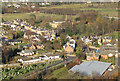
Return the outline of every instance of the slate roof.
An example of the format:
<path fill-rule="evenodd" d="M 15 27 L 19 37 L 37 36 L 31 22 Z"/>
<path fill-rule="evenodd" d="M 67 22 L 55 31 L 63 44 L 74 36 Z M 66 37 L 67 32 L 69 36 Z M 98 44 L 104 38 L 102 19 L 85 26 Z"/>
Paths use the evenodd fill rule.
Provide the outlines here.
<path fill-rule="evenodd" d="M 26 50 L 22 51 L 22 52 L 27 53 L 32 53 L 34 51 L 31 49 Z"/>
<path fill-rule="evenodd" d="M 73 71 L 74 73 L 77 72 L 84 73 L 82 74 L 88 75 L 92 75 L 93 72 L 97 73 L 98 76 L 101 76 L 111 64 L 111 63 L 104 62 L 96 61 L 88 61 L 84 62 L 82 64 L 78 65 L 76 65 L 69 70 L 69 71 Z"/>
<path fill-rule="evenodd" d="M 36 43 L 38 42 L 34 43 L 34 45 L 41 46 L 43 45 L 40 43 Z"/>
<path fill-rule="evenodd" d="M 11 39 L 10 39 L 6 42 L 21 42 L 21 40 Z"/>
<path fill-rule="evenodd" d="M 10 24 L 12 22 L 6 21 L 5 20 L 4 24 Z"/>
<path fill-rule="evenodd" d="M 88 53 L 87 56 L 94 57 L 94 56 L 93 52 L 92 54 Z M 99 57 L 99 53 L 98 55 L 96 52 L 95 57 Z"/>
<path fill-rule="evenodd" d="M 28 35 L 39 35 L 37 33 L 29 31 L 28 29 L 26 32 L 25 30 L 25 34 Z"/>

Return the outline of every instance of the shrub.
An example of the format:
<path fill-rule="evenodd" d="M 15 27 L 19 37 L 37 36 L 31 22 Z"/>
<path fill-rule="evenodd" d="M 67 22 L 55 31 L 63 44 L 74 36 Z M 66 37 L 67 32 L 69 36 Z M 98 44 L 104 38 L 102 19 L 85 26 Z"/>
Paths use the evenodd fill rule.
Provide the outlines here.
<path fill-rule="evenodd" d="M 78 65 L 78 63 L 70 63 L 69 65 L 68 63 L 67 69 L 69 69 L 76 65 Z"/>

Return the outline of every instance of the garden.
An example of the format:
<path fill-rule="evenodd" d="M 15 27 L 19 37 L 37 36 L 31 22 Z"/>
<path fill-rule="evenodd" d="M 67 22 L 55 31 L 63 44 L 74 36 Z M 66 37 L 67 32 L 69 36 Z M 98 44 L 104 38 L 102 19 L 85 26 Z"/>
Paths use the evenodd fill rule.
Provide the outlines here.
<path fill-rule="evenodd" d="M 26 74 L 26 73 L 34 71 L 40 69 L 47 67 L 45 66 L 50 66 L 51 65 L 59 62 L 60 61 L 62 60 L 55 60 L 57 61 L 53 61 L 45 63 L 41 63 L 35 64 L 24 66 L 21 65 L 20 67 L 14 67 L 6 68 L 2 68 L 2 79 L 8 79 L 8 80 L 19 77 L 22 75 Z"/>

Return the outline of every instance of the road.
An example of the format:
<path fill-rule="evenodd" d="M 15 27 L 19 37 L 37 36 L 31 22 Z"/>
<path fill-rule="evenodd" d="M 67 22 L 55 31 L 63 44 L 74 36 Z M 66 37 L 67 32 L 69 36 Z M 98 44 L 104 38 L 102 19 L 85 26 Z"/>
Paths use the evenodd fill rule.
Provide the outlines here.
<path fill-rule="evenodd" d="M 26 79 L 31 76 L 32 78 L 33 75 L 37 75 L 37 73 L 42 71 L 46 70 L 46 66 L 45 68 L 35 70 L 35 71 L 27 73 L 25 75 L 15 78 L 16 79 Z M 65 60 L 67 61 L 62 61 L 64 60 L 57 62 L 59 63 L 52 64 L 54 65 L 47 66 L 47 70 L 48 69 L 59 64 L 64 64 L 69 61 L 75 59 L 77 57 L 69 57 Z"/>

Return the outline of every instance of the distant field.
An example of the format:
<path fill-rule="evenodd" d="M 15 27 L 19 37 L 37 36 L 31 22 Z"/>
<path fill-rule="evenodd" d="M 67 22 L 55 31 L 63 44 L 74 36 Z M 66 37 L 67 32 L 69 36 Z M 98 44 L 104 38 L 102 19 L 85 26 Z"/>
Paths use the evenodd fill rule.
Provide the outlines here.
<path fill-rule="evenodd" d="M 40 17 L 51 17 L 49 16 L 56 18 L 60 18 L 64 16 L 60 15 L 50 14 L 36 13 L 15 13 L 13 14 L 3 14 L 2 17 L 6 22 L 7 20 L 11 21 L 18 18 L 19 19 L 29 19 L 30 18 L 30 14 L 35 14 L 37 19 L 38 15 Z"/>
<path fill-rule="evenodd" d="M 109 8 L 104 8 L 104 5 L 102 4 L 100 5 L 96 4 L 92 4 L 95 6 L 91 8 L 88 8 L 89 5 L 83 4 L 70 4 L 68 5 L 62 5 L 58 6 L 60 5 L 55 6 L 43 7 L 41 8 L 48 9 L 52 9 L 55 8 L 53 9 L 57 8 L 58 9 L 63 8 L 61 9 L 65 8 L 69 8 L 70 10 L 70 8 L 74 10 L 95 10 L 100 12 L 100 14 L 111 16 L 118 16 L 118 10 L 115 9 L 117 8 L 111 8 L 107 7 Z M 109 4 L 109 6 L 110 6 L 110 5 Z M 112 6 L 112 5 L 111 4 L 111 6 Z M 116 4 L 116 6 L 117 6 L 117 5 Z"/>
<path fill-rule="evenodd" d="M 65 9 L 69 8 L 67 9 L 77 10 L 84 10 L 82 11 L 87 10 L 95 10 L 99 12 L 99 13 L 103 15 L 114 16 L 118 16 L 118 10 L 116 10 L 116 7 L 110 8 L 109 7 L 109 6 L 113 6 L 109 4 L 107 8 L 105 7 L 104 9 L 104 4 L 99 4 L 101 5 L 97 4 L 91 4 L 94 6 L 90 7 L 88 7 L 92 5 L 84 4 L 68 4 L 70 5 L 66 4 L 67 5 L 63 4 L 65 5 L 54 5 L 46 7 L 41 7 L 39 8 L 48 9 L 54 9 L 52 8 L 57 9 L 62 9 L 60 8 Z M 16 18 L 23 19 L 29 19 L 30 15 L 30 13 L 17 13 L 13 14 L 3 14 L 2 16 L 5 21 L 7 20 L 11 20 L 10 21 Z M 64 17 L 62 15 L 58 15 L 54 14 L 55 15 L 51 14 L 39 13 L 32 13 L 36 15 L 36 17 L 41 17 L 39 16 L 44 17 L 42 16 L 46 17 L 50 17 L 50 16 L 54 18 L 59 18 Z M 116 4 L 112 5 L 115 6 L 115 5 Z M 76 16 L 71 16 L 74 17 Z"/>

